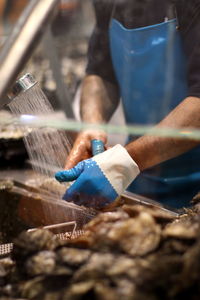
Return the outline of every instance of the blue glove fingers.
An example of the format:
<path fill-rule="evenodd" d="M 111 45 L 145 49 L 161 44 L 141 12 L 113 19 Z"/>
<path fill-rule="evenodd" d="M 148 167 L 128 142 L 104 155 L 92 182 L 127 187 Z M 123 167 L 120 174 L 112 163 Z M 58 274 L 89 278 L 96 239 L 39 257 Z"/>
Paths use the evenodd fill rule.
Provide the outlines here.
<path fill-rule="evenodd" d="M 78 205 L 83 205 L 88 207 L 101 208 L 112 202 L 116 199 L 118 195 L 102 172 L 98 165 L 94 161 L 89 160 L 85 161 L 84 171 L 74 183 L 69 188 L 64 194 L 63 199 L 67 201 L 76 203 Z"/>
<path fill-rule="evenodd" d="M 83 172 L 84 168 L 84 163 L 83 161 L 79 163 L 78 163 L 74 168 L 67 170 L 57 172 L 55 175 L 56 180 L 58 180 L 60 182 L 67 182 L 76 180 L 80 175 Z"/>
<path fill-rule="evenodd" d="M 79 204 L 80 198 L 80 192 L 78 192 L 79 188 L 79 182 L 75 181 L 66 191 L 62 198 L 62 199 L 67 201 L 69 202 L 73 202 L 77 204 Z"/>

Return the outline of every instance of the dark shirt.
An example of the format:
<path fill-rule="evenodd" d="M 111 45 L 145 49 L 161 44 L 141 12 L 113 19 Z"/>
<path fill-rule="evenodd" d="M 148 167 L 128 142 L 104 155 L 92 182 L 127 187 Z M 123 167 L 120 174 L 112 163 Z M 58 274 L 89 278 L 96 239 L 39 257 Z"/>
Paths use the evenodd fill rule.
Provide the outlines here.
<path fill-rule="evenodd" d="M 187 61 L 187 74 L 189 90 L 188 96 L 193 96 L 200 97 L 200 0 L 93 0 L 93 2 L 96 18 L 96 24 L 89 43 L 88 54 L 88 62 L 86 70 L 86 74 L 92 74 L 101 76 L 104 79 L 112 83 L 117 85 L 117 83 L 112 64 L 109 45 L 109 25 L 112 18 L 116 19 L 129 29 L 147 26 L 163 22 L 166 18 L 171 19 L 177 17 L 179 31 L 183 41 L 183 46 Z"/>

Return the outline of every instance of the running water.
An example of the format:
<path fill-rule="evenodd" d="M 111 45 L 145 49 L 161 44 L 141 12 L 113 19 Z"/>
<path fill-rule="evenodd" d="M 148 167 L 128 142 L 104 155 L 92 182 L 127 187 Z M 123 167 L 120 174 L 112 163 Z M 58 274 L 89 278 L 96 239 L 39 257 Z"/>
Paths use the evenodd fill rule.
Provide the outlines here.
<path fill-rule="evenodd" d="M 30 128 L 30 132 L 24 136 L 25 145 L 34 170 L 41 174 L 49 177 L 53 177 L 56 170 L 64 168 L 65 162 L 68 154 L 71 147 L 70 142 L 68 138 L 65 133 L 55 129 L 47 128 L 31 129 Z M 28 114 L 39 116 L 40 115 L 47 117 L 53 113 L 55 113 L 50 103 L 38 84 L 35 84 L 34 86 L 27 90 L 21 93 L 13 99 L 9 105 L 9 107 L 13 114 L 17 115 Z"/>
<path fill-rule="evenodd" d="M 63 132 L 56 129 L 48 128 L 29 128 L 27 134 L 27 126 L 24 131 L 25 135 L 24 139 L 26 148 L 30 158 L 33 169 L 37 172 L 37 178 L 35 182 L 36 186 L 37 187 L 46 192 L 50 192 L 51 197 L 49 197 L 48 201 L 60 200 L 66 190 L 69 186 L 69 183 L 61 184 L 54 179 L 54 174 L 56 170 L 64 168 L 65 162 L 71 146 L 69 139 Z M 51 105 L 38 84 L 35 84 L 34 86 L 16 96 L 9 105 L 10 109 L 14 115 L 30 114 L 31 115 L 48 117 L 55 113 Z M 65 209 L 61 211 L 60 209 L 57 210 L 55 206 L 49 205 L 44 200 L 43 210 L 48 224 L 53 224 L 58 223 L 60 219 L 63 220 L 63 214 L 66 221 L 75 221 L 77 226 L 81 227 L 90 220 L 93 215 L 84 209 L 79 207 L 72 203 L 66 203 Z"/>

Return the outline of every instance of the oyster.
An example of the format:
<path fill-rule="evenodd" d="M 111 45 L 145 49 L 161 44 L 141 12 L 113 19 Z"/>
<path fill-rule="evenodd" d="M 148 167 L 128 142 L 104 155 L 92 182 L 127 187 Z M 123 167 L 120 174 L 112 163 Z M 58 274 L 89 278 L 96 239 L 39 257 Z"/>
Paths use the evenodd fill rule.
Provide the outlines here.
<path fill-rule="evenodd" d="M 119 296 L 116 290 L 112 289 L 106 281 L 107 280 L 101 281 L 96 281 L 92 280 L 85 282 L 73 283 L 64 295 L 63 299 L 69 300 L 86 299 L 91 299 L 118 300 Z"/>
<path fill-rule="evenodd" d="M 148 213 L 142 212 L 137 218 L 124 221 L 123 222 L 115 223 L 108 233 L 107 238 L 115 244 L 117 244 L 122 251 L 130 255 L 135 256 L 142 256 L 154 250 L 158 247 L 160 240 L 161 231 L 160 226 L 156 224 L 152 217 Z"/>
<path fill-rule="evenodd" d="M 54 252 L 45 250 L 46 251 L 41 251 L 35 255 L 28 259 L 25 265 L 26 271 L 28 275 L 33 276 L 44 274 L 48 274 L 52 273 L 55 267 L 55 262 L 56 256 Z"/>
<path fill-rule="evenodd" d="M 29 233 L 23 233 L 15 240 L 13 256 L 15 267 L 8 277 L 2 268 L 2 287 L 3 295 L 28 299 L 47 300 L 51 299 L 60 300 L 94 299 L 101 300 L 119 299 L 132 300 L 158 300 L 164 297 L 165 300 L 183 299 L 186 294 L 188 299 L 198 299 L 200 294 L 199 278 L 200 274 L 200 236 L 199 232 L 200 218 L 193 212 L 189 212 L 175 220 L 168 216 L 161 214 L 157 211 L 153 212 L 152 208 L 130 207 L 126 205 L 112 212 L 101 213 L 85 226 L 83 235 L 73 240 L 61 241 L 57 240 L 53 234 L 44 230 L 40 230 Z"/>
<path fill-rule="evenodd" d="M 167 237 L 171 237 L 179 239 L 195 239 L 199 235 L 200 229 L 200 218 L 197 216 L 193 217 L 187 217 L 178 221 L 176 221 L 167 225 L 163 231 L 163 235 Z"/>
<path fill-rule="evenodd" d="M 57 261 L 61 264 L 63 264 L 72 267 L 76 267 L 76 268 L 87 262 L 91 254 L 92 253 L 88 250 L 84 250 L 84 248 L 81 252 L 79 249 L 73 248 L 69 248 L 63 247 L 57 251 Z"/>
<path fill-rule="evenodd" d="M 161 229 L 159 225 L 155 222 L 152 216 L 147 213 L 143 212 L 139 213 L 135 218 L 129 218 L 127 213 L 123 211 L 119 211 L 115 213 L 109 213 L 101 214 L 92 221 L 87 225 L 85 227 L 85 232 L 84 237 L 79 239 L 74 242 L 80 245 L 84 245 L 84 240 L 88 242 L 88 246 L 95 250 L 100 249 L 103 251 L 107 251 L 111 249 L 114 251 L 121 251 L 125 253 L 129 254 L 133 256 L 140 256 L 145 255 L 158 247 L 160 240 L 161 233 Z"/>
<path fill-rule="evenodd" d="M 12 256 L 15 259 L 20 260 L 24 260 L 24 258 L 38 252 L 39 251 L 50 250 L 54 250 L 60 243 L 59 239 L 54 235 L 50 232 L 46 230 L 39 230 L 41 229 L 31 232 L 25 232 L 21 233 L 19 237 L 14 241 L 14 244 Z"/>
<path fill-rule="evenodd" d="M 9 167 L 19 167 L 21 168 L 24 163 L 26 158 L 27 158 L 27 152 L 23 143 L 24 131 L 19 128 L 16 127 L 11 121 L 11 115 L 9 112 L 5 111 L 0 111 L 0 156 L 1 160 L 0 167 L 8 168 Z"/>
<path fill-rule="evenodd" d="M 145 212 L 151 215 L 155 220 L 157 222 L 160 224 L 164 224 L 164 225 L 172 221 L 176 218 L 175 215 L 172 214 L 166 210 L 166 211 L 159 209 L 159 207 L 151 207 L 139 205 L 123 205 L 122 209 L 131 217 L 133 218 L 138 215 L 142 212 Z"/>

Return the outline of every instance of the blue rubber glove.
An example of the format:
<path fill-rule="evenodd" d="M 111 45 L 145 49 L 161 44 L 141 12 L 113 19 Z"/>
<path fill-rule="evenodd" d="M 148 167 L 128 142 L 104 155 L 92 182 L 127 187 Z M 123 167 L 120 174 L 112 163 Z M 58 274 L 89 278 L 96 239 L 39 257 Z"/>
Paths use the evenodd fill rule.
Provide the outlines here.
<path fill-rule="evenodd" d="M 137 165 L 130 156 L 124 147 L 117 145 L 116 146 L 102 153 L 97 155 L 90 159 L 85 160 L 79 163 L 73 168 L 69 170 L 57 172 L 55 175 L 56 179 L 61 182 L 66 182 L 76 180 L 66 192 L 63 197 L 64 200 L 71 201 L 79 205 L 83 205 L 88 207 L 101 208 L 106 206 L 111 203 L 123 192 L 139 173 L 139 169 Z"/>

